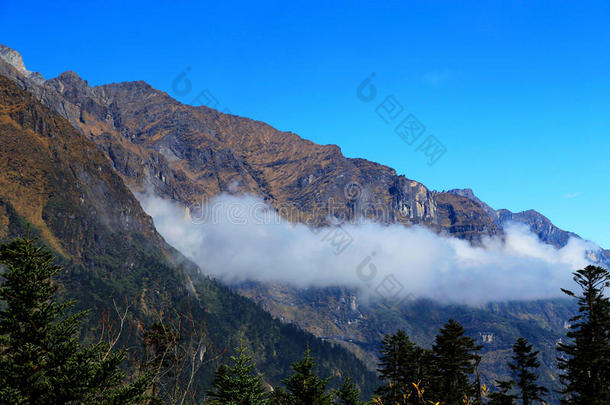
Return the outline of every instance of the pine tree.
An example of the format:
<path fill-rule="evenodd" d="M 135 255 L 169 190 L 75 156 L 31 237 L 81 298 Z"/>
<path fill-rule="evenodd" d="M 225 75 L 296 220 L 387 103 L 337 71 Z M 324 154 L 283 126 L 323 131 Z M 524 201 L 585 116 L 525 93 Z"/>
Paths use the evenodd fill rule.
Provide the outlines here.
<path fill-rule="evenodd" d="M 335 405 L 361 405 L 365 404 L 360 400 L 360 391 L 352 382 L 350 377 L 347 377 L 341 387 L 336 393 L 337 400 Z"/>
<path fill-rule="evenodd" d="M 402 372 L 402 367 L 406 362 L 406 356 L 407 346 L 411 343 L 404 331 L 400 330 L 393 335 L 386 335 L 382 342 L 381 354 L 378 371 L 379 378 L 385 383 L 378 388 L 376 392 L 383 401 L 394 404 L 403 398 L 409 388 L 403 383 Z"/>
<path fill-rule="evenodd" d="M 477 352 L 482 346 L 477 346 L 472 338 L 464 336 L 465 330 L 459 323 L 451 319 L 444 326 L 436 337 L 432 350 L 436 375 L 434 377 L 432 394 L 436 399 L 450 405 L 463 403 L 464 396 L 471 397 L 479 387 L 474 387 L 470 380 L 471 376 L 474 372 L 476 363 L 481 359 Z"/>
<path fill-rule="evenodd" d="M 610 299 L 604 295 L 604 290 L 610 286 L 610 273 L 601 267 L 587 266 L 586 268 L 576 271 L 573 278 L 582 291 L 582 295 L 577 295 L 571 291 L 562 289 L 568 296 L 577 298 L 579 309 L 579 314 L 570 319 L 571 326 L 567 336 L 570 342 L 558 344 L 558 351 L 564 355 L 558 358 L 559 368 L 565 372 L 560 377 L 564 387 L 564 402 L 568 404 L 596 405 L 610 404 Z"/>
<path fill-rule="evenodd" d="M 378 371 L 383 384 L 375 391 L 382 401 L 393 404 L 398 402 L 416 404 L 420 402 L 420 395 L 429 385 L 429 363 L 431 363 L 431 356 L 429 352 L 421 348 L 411 341 L 403 330 L 399 330 L 393 335 L 387 335 L 382 342 L 381 355 Z"/>
<path fill-rule="evenodd" d="M 261 375 L 254 373 L 255 364 L 251 356 L 247 355 L 241 342 L 236 355 L 231 357 L 232 365 L 221 365 L 217 371 L 213 383 L 213 391 L 209 392 L 209 396 L 214 400 L 210 404 L 221 405 L 265 405 L 269 404 L 269 395 L 262 384 Z"/>
<path fill-rule="evenodd" d="M 332 405 L 332 398 L 333 394 L 325 391 L 330 378 L 322 379 L 314 373 L 313 369 L 315 365 L 308 347 L 303 359 L 293 364 L 295 374 L 282 381 L 288 390 L 286 391 L 279 387 L 274 390 L 272 403 L 284 405 Z"/>
<path fill-rule="evenodd" d="M 0 299 L 6 304 L 0 314 L 0 403 L 55 404 L 76 403 L 99 404 L 123 404 L 136 403 L 142 400 L 150 380 L 147 376 L 141 376 L 128 385 L 119 367 L 126 353 L 110 351 L 107 343 L 84 345 L 79 344 L 79 325 L 86 313 L 82 312 L 71 315 L 67 313 L 73 302 L 55 302 L 57 288 L 50 279 L 63 269 L 53 263 L 55 257 L 45 248 L 37 245 L 28 238 L 16 240 L 0 246 L 0 263 L 5 266 L 2 275 L 4 281 L 0 289 Z"/>
<path fill-rule="evenodd" d="M 537 359 L 539 351 L 532 351 L 532 345 L 529 345 L 526 339 L 520 337 L 513 346 L 513 354 L 512 358 L 513 362 L 508 364 L 515 377 L 514 384 L 518 389 L 520 393 L 519 397 L 522 399 L 522 405 L 529 405 L 536 401 L 543 401 L 543 396 L 549 391 L 536 383 L 538 377 L 536 371 L 540 365 Z"/>

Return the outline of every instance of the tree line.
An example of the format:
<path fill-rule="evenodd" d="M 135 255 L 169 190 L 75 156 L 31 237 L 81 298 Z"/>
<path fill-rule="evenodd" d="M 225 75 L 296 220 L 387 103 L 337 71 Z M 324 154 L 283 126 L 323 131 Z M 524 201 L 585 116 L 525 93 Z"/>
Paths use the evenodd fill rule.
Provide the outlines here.
<path fill-rule="evenodd" d="M 441 328 L 430 349 L 419 347 L 402 329 L 382 340 L 378 370 L 380 384 L 371 400 L 363 401 L 357 385 L 347 376 L 338 389 L 329 389 L 330 377 L 322 378 L 315 373 L 315 364 L 311 351 L 307 349 L 302 359 L 293 364 L 293 373 L 277 387 L 266 386 L 263 375 L 257 372 L 254 360 L 243 345 L 236 348 L 228 363 L 218 367 L 210 390 L 200 400 L 193 394 L 192 381 L 202 363 L 205 347 L 197 334 L 198 326 L 155 322 L 146 326 L 142 336 L 142 357 L 134 366 L 126 367 L 127 349 L 115 349 L 120 334 L 94 342 L 80 340 L 80 325 L 87 312 L 70 313 L 74 301 L 57 302 L 57 286 L 52 280 L 62 269 L 48 249 L 27 237 L 14 240 L 0 246 L 0 345 L 0 404 L 176 404 L 199 403 L 222 405 L 419 405 L 427 404 L 448 405 L 502 405 L 543 403 L 549 391 L 538 383 L 539 352 L 522 337 L 514 343 L 508 365 L 510 376 L 496 382 L 493 390 L 482 384 L 478 370 L 481 349 L 458 322 L 451 319 Z M 557 345 L 563 403 L 578 405 L 610 405 L 610 301 L 604 291 L 610 287 L 610 273 L 598 266 L 589 266 L 575 272 L 573 278 L 579 291 L 562 291 L 577 301 L 579 312 L 571 319 L 566 341 Z"/>

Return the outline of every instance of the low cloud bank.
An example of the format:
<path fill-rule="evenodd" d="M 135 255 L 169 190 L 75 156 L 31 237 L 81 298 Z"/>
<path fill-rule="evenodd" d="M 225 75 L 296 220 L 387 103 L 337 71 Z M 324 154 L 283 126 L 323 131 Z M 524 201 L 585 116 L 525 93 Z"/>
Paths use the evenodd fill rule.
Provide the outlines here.
<path fill-rule="evenodd" d="M 358 289 L 364 298 L 400 301 L 416 297 L 430 298 L 447 302 L 478 303 L 493 301 L 542 299 L 562 296 L 560 288 L 572 287 L 571 272 L 587 265 L 586 252 L 598 248 L 591 243 L 572 238 L 564 248 L 558 249 L 543 243 L 524 226 L 515 224 L 506 228 L 504 240 L 488 237 L 479 248 L 453 237 L 441 236 L 421 226 L 382 225 L 368 222 L 314 230 L 305 225 L 287 223 L 255 197 L 222 195 L 209 202 L 215 214 L 193 220 L 183 207 L 151 195 L 138 196 L 145 211 L 153 217 L 157 229 L 168 242 L 200 266 L 203 271 L 228 283 L 247 281 L 288 283 L 297 287 L 317 287 L 342 286 Z"/>

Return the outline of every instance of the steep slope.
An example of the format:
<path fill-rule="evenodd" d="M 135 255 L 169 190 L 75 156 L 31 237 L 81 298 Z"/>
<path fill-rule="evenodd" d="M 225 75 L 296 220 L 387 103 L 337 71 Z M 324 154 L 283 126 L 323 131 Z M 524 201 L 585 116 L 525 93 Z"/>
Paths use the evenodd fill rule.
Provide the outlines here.
<path fill-rule="evenodd" d="M 575 305 L 563 299 L 522 302 L 495 303 L 478 306 L 444 305 L 428 300 L 418 300 L 409 302 L 399 308 L 381 304 L 372 305 L 359 302 L 355 292 L 339 288 L 314 289 L 295 289 L 288 286 L 276 286 L 251 283 L 237 288 L 245 295 L 256 301 L 273 315 L 286 321 L 295 323 L 328 340 L 338 342 L 357 354 L 372 368 L 376 366 L 378 345 L 386 333 L 393 333 L 399 329 L 404 329 L 413 340 L 426 347 L 430 346 L 440 327 L 450 318 L 462 323 L 470 336 L 483 347 L 480 369 L 483 381 L 489 386 L 494 386 L 494 380 L 504 378 L 509 372 L 506 365 L 513 344 L 517 338 L 523 336 L 541 352 L 541 381 L 546 387 L 561 388 L 557 378 L 556 353 L 555 348 L 558 341 L 565 338 L 567 321 L 576 310 Z M 557 395 L 552 394 L 550 398 L 557 399 Z"/>
<path fill-rule="evenodd" d="M 482 236 L 501 234 L 501 228 L 499 224 L 490 217 L 485 205 L 479 201 L 458 194 L 441 192 L 433 194 L 441 217 L 441 226 L 452 234 L 459 235 L 468 240 L 480 240 Z"/>
<path fill-rule="evenodd" d="M 322 373 L 339 376 L 350 373 L 368 393 L 375 382 L 374 374 L 365 372 L 361 363 L 345 350 L 333 347 L 291 326 L 281 324 L 251 302 L 213 281 L 199 275 L 198 269 L 165 243 L 155 230 L 151 218 L 143 212 L 136 200 L 110 165 L 105 155 L 66 120 L 36 101 L 7 78 L 0 76 L 0 239 L 23 235 L 26 221 L 34 225 L 34 231 L 58 253 L 67 270 L 61 276 L 62 294 L 79 299 L 79 307 L 95 309 L 88 322 L 89 332 L 95 336 L 101 313 L 112 305 L 112 298 L 132 303 L 129 323 L 135 330 L 152 321 L 154 314 L 187 307 L 198 321 L 207 320 L 207 344 L 211 353 L 221 354 L 236 345 L 240 338 L 254 351 L 261 371 L 265 372 L 269 382 L 274 384 L 288 374 L 291 362 L 297 360 L 308 344 L 320 360 Z M 209 382 L 215 368 L 211 362 L 201 373 L 198 383 L 202 390 Z"/>
<path fill-rule="evenodd" d="M 223 114 L 209 108 L 186 106 L 142 82 L 114 84 L 93 88 L 71 71 L 41 84 L 29 80 L 5 60 L 0 60 L 0 72 L 10 77 L 44 103 L 68 119 L 87 136 L 101 147 L 129 186 L 139 191 L 152 189 L 161 196 L 178 200 L 187 205 L 222 192 L 245 192 L 260 195 L 273 205 L 294 208 L 298 214 L 290 219 L 318 224 L 326 224 L 329 213 L 344 221 L 364 216 L 383 222 L 422 223 L 438 228 L 439 221 L 432 193 L 419 183 L 397 175 L 393 169 L 366 160 L 345 158 L 336 145 L 315 145 L 291 133 L 278 131 L 263 123 L 244 118 Z"/>

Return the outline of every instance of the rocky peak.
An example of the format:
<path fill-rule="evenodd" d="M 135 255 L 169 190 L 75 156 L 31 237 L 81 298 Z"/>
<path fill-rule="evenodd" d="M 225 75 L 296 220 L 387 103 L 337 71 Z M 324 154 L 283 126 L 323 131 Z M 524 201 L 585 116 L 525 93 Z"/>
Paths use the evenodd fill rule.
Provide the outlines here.
<path fill-rule="evenodd" d="M 497 211 L 487 204 L 478 198 L 474 193 L 472 189 L 468 188 L 464 189 L 453 189 L 446 192 L 448 193 L 456 195 L 467 198 L 472 201 L 479 205 L 496 225 L 499 225 L 499 220 Z"/>
<path fill-rule="evenodd" d="M 472 200 L 478 200 L 478 199 L 475 195 L 472 189 L 468 188 L 464 188 L 466 189 L 453 189 L 448 191 L 448 193 L 450 193 L 463 196 Z"/>
<path fill-rule="evenodd" d="M 76 72 L 72 71 L 67 71 L 62 73 L 55 79 L 57 80 L 67 84 L 71 84 L 81 86 L 88 86 L 88 82 L 80 77 Z"/>
<path fill-rule="evenodd" d="M 44 78 L 37 72 L 31 72 L 27 70 L 24 64 L 22 57 L 20 53 L 4 45 L 0 44 L 0 59 L 1 59 L 13 67 L 21 74 L 40 84 L 40 83 L 44 82 Z"/>
<path fill-rule="evenodd" d="M 17 69 L 22 72 L 28 72 L 24 65 L 22 57 L 20 53 L 4 45 L 0 45 L 0 57 L 7 62 Z"/>
<path fill-rule="evenodd" d="M 563 230 L 557 227 L 547 218 L 545 216 L 534 210 L 530 210 L 514 213 L 506 209 L 501 209 L 497 211 L 500 224 L 504 225 L 509 222 L 516 222 L 526 224 L 532 232 L 536 233 L 541 240 L 557 247 L 562 247 L 566 245 L 570 237 L 580 238 L 577 234 Z"/>
<path fill-rule="evenodd" d="M 83 79 L 76 73 L 72 71 L 67 71 L 62 73 L 56 78 L 50 79 L 46 84 L 51 87 L 60 94 L 73 93 L 73 96 L 79 96 L 81 99 L 84 95 L 89 96 L 93 95 L 87 81 Z"/>

